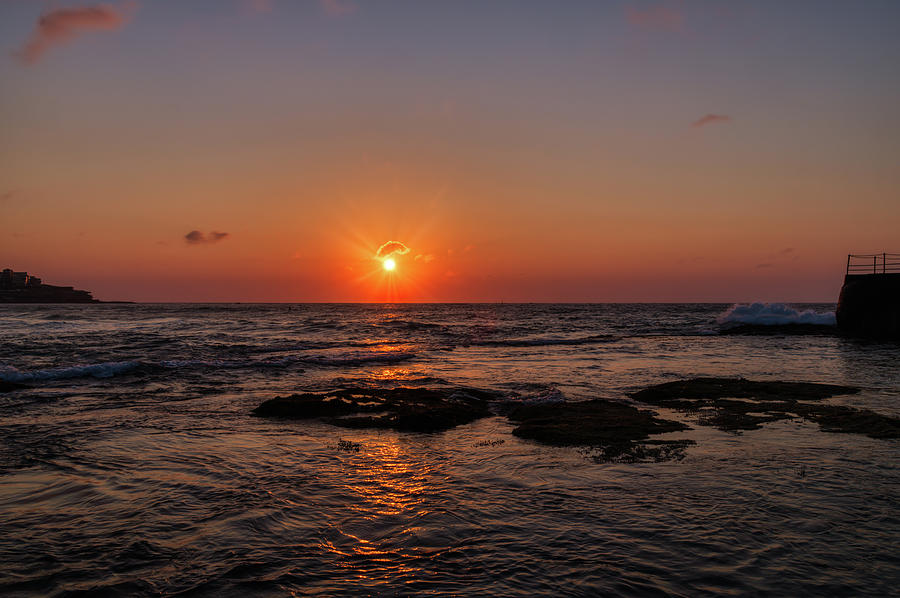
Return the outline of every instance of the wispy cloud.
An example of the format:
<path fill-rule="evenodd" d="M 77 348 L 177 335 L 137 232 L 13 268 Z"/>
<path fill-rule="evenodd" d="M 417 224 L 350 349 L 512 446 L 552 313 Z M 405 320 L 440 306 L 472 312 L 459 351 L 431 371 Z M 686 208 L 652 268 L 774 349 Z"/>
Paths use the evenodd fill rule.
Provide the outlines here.
<path fill-rule="evenodd" d="M 684 22 L 684 14 L 680 9 L 667 4 L 656 4 L 643 9 L 631 5 L 625 6 L 625 16 L 628 23 L 639 28 L 650 30 L 673 31 L 679 31 L 683 28 Z"/>
<path fill-rule="evenodd" d="M 248 10 L 255 12 L 262 13 L 271 12 L 273 8 L 273 0 L 242 0 L 243 6 Z"/>
<path fill-rule="evenodd" d="M 435 256 L 432 254 L 419 254 L 414 257 L 414 261 L 421 261 L 425 263 L 429 263 L 435 260 Z"/>
<path fill-rule="evenodd" d="M 378 258 L 385 258 L 394 255 L 406 255 L 410 250 L 404 243 L 397 241 L 388 241 L 381 246 L 377 251 L 375 257 Z"/>
<path fill-rule="evenodd" d="M 184 236 L 185 242 L 191 245 L 216 243 L 229 237 L 230 233 L 224 232 L 212 231 L 207 235 L 198 230 L 192 230 Z"/>
<path fill-rule="evenodd" d="M 137 6 L 136 2 L 127 2 L 116 7 L 107 4 L 55 9 L 45 13 L 38 19 L 35 28 L 22 48 L 17 52 L 17 56 L 26 64 L 34 64 L 52 47 L 63 45 L 88 32 L 117 30 L 128 22 Z"/>
<path fill-rule="evenodd" d="M 710 113 L 705 115 L 693 122 L 691 126 L 697 128 L 712 124 L 717 124 L 728 123 L 732 121 L 731 117 L 727 115 L 714 114 Z"/>
<path fill-rule="evenodd" d="M 319 0 L 320 7 L 328 16 L 336 17 L 345 16 L 356 12 L 357 8 L 358 7 L 347 0 Z"/>
<path fill-rule="evenodd" d="M 770 260 L 756 265 L 756 268 L 776 268 L 788 261 L 797 261 L 799 256 L 794 248 L 788 247 L 769 254 L 764 258 Z"/>

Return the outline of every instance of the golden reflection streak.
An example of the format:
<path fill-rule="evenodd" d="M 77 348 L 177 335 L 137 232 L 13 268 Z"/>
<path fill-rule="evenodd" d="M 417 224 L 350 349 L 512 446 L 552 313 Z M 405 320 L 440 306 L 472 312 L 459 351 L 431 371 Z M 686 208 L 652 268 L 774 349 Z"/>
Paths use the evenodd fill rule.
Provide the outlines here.
<path fill-rule="evenodd" d="M 345 559 L 363 558 L 369 564 L 375 563 L 395 573 L 406 570 L 411 574 L 416 572 L 402 564 L 406 559 L 415 557 L 415 551 L 404 555 L 405 550 L 395 544 L 418 527 L 411 523 L 418 517 L 429 512 L 425 505 L 429 497 L 438 493 L 432 480 L 434 471 L 394 439 L 385 443 L 367 443 L 363 462 L 356 462 L 358 481 L 344 487 L 354 495 L 348 504 L 352 515 L 350 524 L 338 526 L 339 539 L 322 540 L 322 548 Z M 352 533 L 346 527 L 363 522 L 363 529 L 370 529 L 379 536 L 374 539 L 363 537 L 357 529 Z M 380 533 L 395 526 L 395 516 L 411 524 L 382 537 Z M 358 570 L 359 563 L 351 562 L 344 565 Z"/>

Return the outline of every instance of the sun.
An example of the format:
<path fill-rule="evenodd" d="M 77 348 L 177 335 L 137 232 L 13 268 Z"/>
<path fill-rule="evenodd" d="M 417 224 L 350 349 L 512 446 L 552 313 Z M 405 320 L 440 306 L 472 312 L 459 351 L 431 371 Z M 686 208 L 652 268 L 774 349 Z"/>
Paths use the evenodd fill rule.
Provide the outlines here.
<path fill-rule="evenodd" d="M 388 259 L 383 260 L 383 269 L 390 272 L 395 270 L 396 264 L 395 260 L 391 258 L 386 258 Z"/>

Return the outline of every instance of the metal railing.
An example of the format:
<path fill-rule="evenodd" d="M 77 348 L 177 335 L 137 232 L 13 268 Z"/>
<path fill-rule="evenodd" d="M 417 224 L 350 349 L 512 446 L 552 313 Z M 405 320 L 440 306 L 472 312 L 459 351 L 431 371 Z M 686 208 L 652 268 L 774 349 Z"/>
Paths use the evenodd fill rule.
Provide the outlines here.
<path fill-rule="evenodd" d="M 900 273 L 900 254 L 894 253 L 884 253 L 880 254 L 848 254 L 846 274 L 875 274 Z"/>

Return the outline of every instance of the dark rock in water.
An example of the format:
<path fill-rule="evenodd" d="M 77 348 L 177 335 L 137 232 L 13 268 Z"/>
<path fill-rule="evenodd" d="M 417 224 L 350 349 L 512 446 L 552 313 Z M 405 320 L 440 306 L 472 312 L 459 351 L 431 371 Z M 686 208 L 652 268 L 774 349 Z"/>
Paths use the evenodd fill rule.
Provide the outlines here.
<path fill-rule="evenodd" d="M 837 395 L 858 393 L 858 388 L 846 386 L 798 382 L 766 381 L 753 381 L 742 379 L 712 378 L 698 378 L 661 384 L 631 394 L 634 399 L 650 404 L 698 414 L 699 423 L 734 432 L 761 428 L 762 423 L 800 417 L 818 423 L 822 431 L 864 434 L 874 438 L 900 438 L 900 419 L 879 414 L 872 411 L 843 406 L 809 403 Z"/>
<path fill-rule="evenodd" d="M 820 336 L 834 336 L 840 334 L 837 326 L 817 324 L 803 324 L 795 323 L 793 324 L 765 325 L 755 324 L 742 324 L 725 328 L 720 331 L 720 334 L 727 335 L 775 336 L 807 336 L 811 335 Z"/>
<path fill-rule="evenodd" d="M 26 386 L 21 384 L 0 380 L 0 393 L 9 392 L 21 389 L 26 388 Z"/>
<path fill-rule="evenodd" d="M 857 387 L 799 382 L 767 381 L 752 381 L 740 378 L 695 378 L 693 379 L 670 382 L 656 385 L 632 394 L 632 398 L 650 404 L 668 407 L 677 407 L 685 402 L 695 402 L 702 399 L 739 398 L 755 399 L 761 401 L 774 401 L 818 400 L 842 394 L 854 394 L 860 391 Z"/>
<path fill-rule="evenodd" d="M 819 405 L 812 408 L 807 407 L 801 413 L 804 417 L 819 424 L 822 430 L 828 432 L 861 434 L 878 439 L 893 439 L 900 438 L 900 419 L 886 416 L 872 411 L 837 405 Z"/>
<path fill-rule="evenodd" d="M 304 419 L 322 418 L 333 425 L 350 428 L 387 428 L 401 431 L 430 432 L 443 431 L 490 415 L 488 401 L 499 398 L 497 394 L 475 389 L 449 389 L 401 388 L 389 389 L 344 388 L 322 393 L 306 393 L 271 399 L 258 406 L 252 413 L 258 416 Z"/>
<path fill-rule="evenodd" d="M 645 442 L 650 435 L 685 430 L 689 427 L 681 423 L 657 418 L 655 413 L 618 402 L 598 399 L 582 402 L 523 405 L 512 410 L 508 417 L 519 424 L 512 432 L 517 436 L 556 446 L 591 446 L 600 450 L 599 460 L 608 460 L 624 457 L 628 460 L 641 460 L 648 457 L 654 460 L 674 456 L 668 454 L 676 445 L 683 449 L 687 441 L 669 441 Z M 645 444 L 656 444 L 667 449 L 654 452 L 646 448 Z"/>

